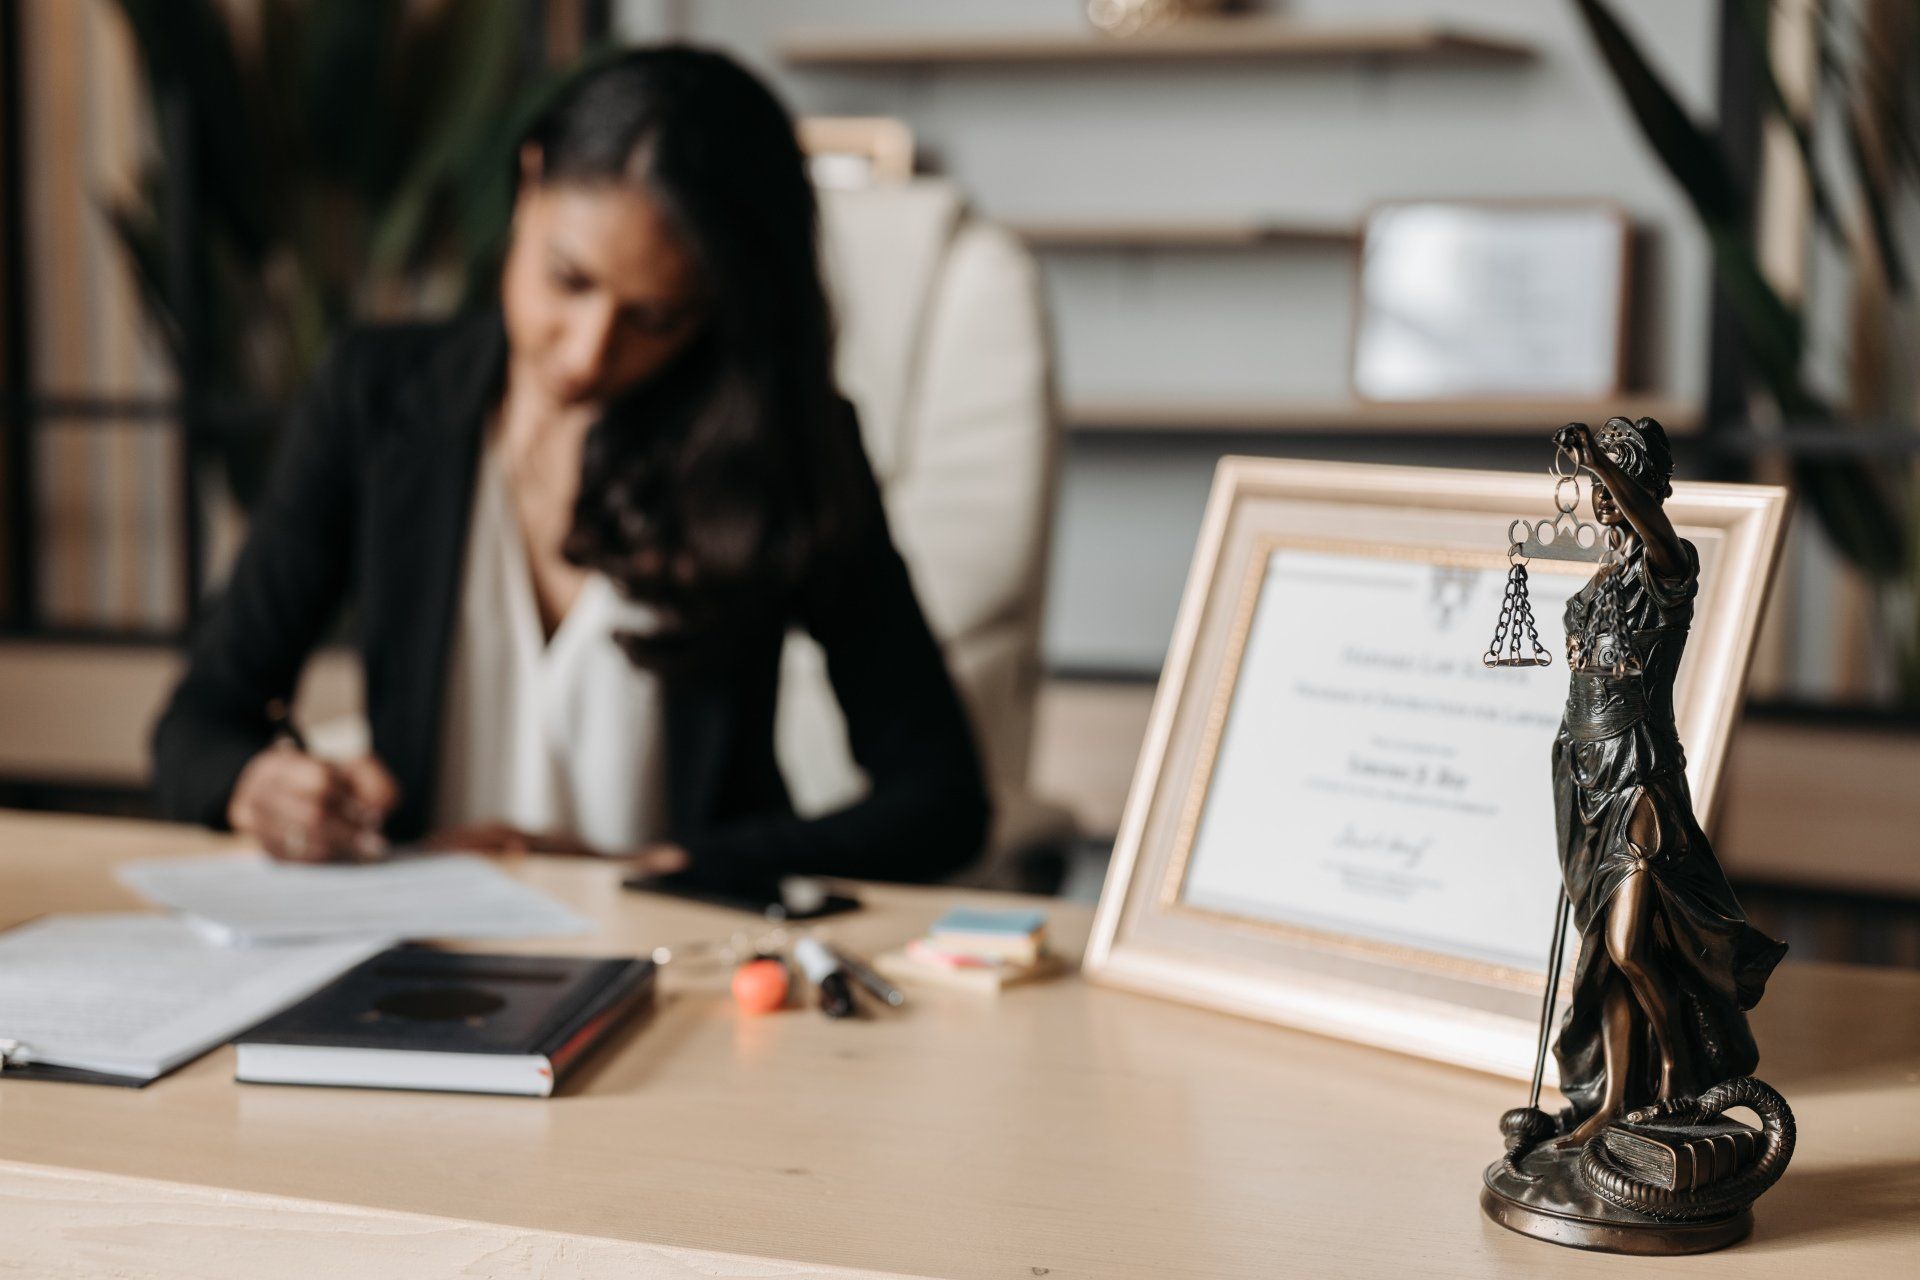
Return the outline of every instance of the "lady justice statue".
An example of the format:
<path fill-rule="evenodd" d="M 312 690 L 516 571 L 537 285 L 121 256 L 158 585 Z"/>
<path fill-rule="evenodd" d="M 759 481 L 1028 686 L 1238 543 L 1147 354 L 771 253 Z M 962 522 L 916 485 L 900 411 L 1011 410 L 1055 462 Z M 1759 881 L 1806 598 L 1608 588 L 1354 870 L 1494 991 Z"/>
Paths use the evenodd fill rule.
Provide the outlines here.
<path fill-rule="evenodd" d="M 1774 1090 L 1750 1077 L 1759 1056 L 1746 1016 L 1786 948 L 1748 924 L 1693 812 L 1674 712 L 1674 686 L 1698 591 L 1700 565 L 1695 547 L 1677 533 L 1662 506 L 1671 491 L 1672 456 L 1665 432 L 1655 420 L 1612 418 L 1598 433 L 1572 423 L 1554 437 L 1559 453 L 1591 477 L 1599 572 L 1566 604 L 1569 701 L 1551 752 L 1558 849 L 1565 893 L 1552 959 L 1532 1104 L 1502 1117 L 1509 1153 L 1488 1169 L 1482 1207 L 1502 1225 L 1564 1244 L 1632 1253 L 1688 1253 L 1732 1243 L 1751 1229 L 1750 1203 L 1782 1173 L 1794 1143 L 1792 1115 Z M 1555 1118 L 1537 1108 L 1539 1081 L 1568 911 L 1581 939 L 1567 1009 L 1554 1047 L 1568 1108 Z M 1763 1121 L 1759 1131 L 1720 1115 L 1734 1106 L 1751 1108 Z M 1514 537 L 1514 561 L 1523 566 L 1525 543 Z"/>

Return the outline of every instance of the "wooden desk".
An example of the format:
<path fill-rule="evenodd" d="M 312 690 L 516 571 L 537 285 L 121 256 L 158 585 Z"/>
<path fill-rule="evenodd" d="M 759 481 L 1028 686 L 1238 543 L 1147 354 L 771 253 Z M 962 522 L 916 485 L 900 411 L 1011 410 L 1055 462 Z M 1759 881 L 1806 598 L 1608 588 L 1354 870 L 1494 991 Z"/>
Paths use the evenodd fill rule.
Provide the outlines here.
<path fill-rule="evenodd" d="M 1911 1273 L 1920 1240 L 1920 974 L 1788 965 L 1758 1013 L 1767 1077 L 1789 1095 L 1801 1119 L 1801 1149 L 1784 1181 L 1761 1202 L 1753 1240 L 1723 1254 L 1662 1262 L 1559 1251 L 1485 1223 L 1477 1206 L 1480 1168 L 1497 1154 L 1496 1116 L 1523 1095 L 1514 1083 L 1065 980 L 988 1000 L 920 993 L 900 1015 L 846 1025 L 800 1010 L 758 1019 L 736 1016 L 717 982 L 674 975 L 661 1010 L 553 1101 L 234 1085 L 230 1050 L 220 1050 L 144 1091 L 0 1081 L 0 1275 L 222 1277 L 301 1275 L 690 1277 L 875 1275 L 1088 1278 L 1623 1275 L 1880 1276 Z M 0 815 L 0 924 L 46 912 L 128 907 L 109 870 L 117 860 L 207 848 L 205 833 L 151 825 Z M 739 916 L 616 891 L 614 868 L 553 860 L 524 863 L 520 873 L 591 915 L 602 931 L 569 949 L 613 952 L 731 931 Z M 854 947 L 889 946 L 922 929 L 956 892 L 875 888 L 872 909 L 834 929 Z M 1054 903 L 1056 931 L 1068 946 L 1083 940 L 1089 913 Z"/>

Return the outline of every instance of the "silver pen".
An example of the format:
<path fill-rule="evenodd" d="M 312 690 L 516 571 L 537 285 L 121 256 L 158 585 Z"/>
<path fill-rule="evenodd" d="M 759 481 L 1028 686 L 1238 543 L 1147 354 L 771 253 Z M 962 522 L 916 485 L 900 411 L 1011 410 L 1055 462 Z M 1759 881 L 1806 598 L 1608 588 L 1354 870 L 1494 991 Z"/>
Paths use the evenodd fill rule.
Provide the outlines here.
<path fill-rule="evenodd" d="M 828 947 L 850 976 L 875 997 L 890 1007 L 898 1008 L 905 1003 L 905 995 L 858 957 L 837 946 Z"/>

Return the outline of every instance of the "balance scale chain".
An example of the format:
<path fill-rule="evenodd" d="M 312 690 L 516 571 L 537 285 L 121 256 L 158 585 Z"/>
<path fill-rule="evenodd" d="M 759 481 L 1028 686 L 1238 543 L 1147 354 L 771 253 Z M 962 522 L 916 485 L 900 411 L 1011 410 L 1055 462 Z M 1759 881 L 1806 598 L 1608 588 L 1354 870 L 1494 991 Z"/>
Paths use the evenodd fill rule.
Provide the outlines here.
<path fill-rule="evenodd" d="M 1540 642 L 1530 600 L 1527 569 L 1524 561 L 1516 557 L 1512 560 L 1505 592 L 1492 640 L 1482 659 L 1485 666 L 1542 666 L 1551 664 L 1551 654 Z M 1522 632 L 1531 649 L 1530 654 L 1522 654 Z"/>

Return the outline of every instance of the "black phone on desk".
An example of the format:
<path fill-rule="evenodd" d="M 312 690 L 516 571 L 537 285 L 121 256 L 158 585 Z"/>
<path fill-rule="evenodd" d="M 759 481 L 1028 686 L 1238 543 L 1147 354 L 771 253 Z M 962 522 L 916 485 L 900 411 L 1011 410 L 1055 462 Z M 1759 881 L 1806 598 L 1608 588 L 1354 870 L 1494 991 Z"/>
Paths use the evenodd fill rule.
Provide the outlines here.
<path fill-rule="evenodd" d="M 621 882 L 626 889 L 660 894 L 745 911 L 773 921 L 801 921 L 818 919 L 861 909 L 859 898 L 833 891 L 818 877 L 792 876 L 766 880 L 730 880 L 720 883 L 680 873 L 665 875 L 645 875 L 629 877 Z"/>

